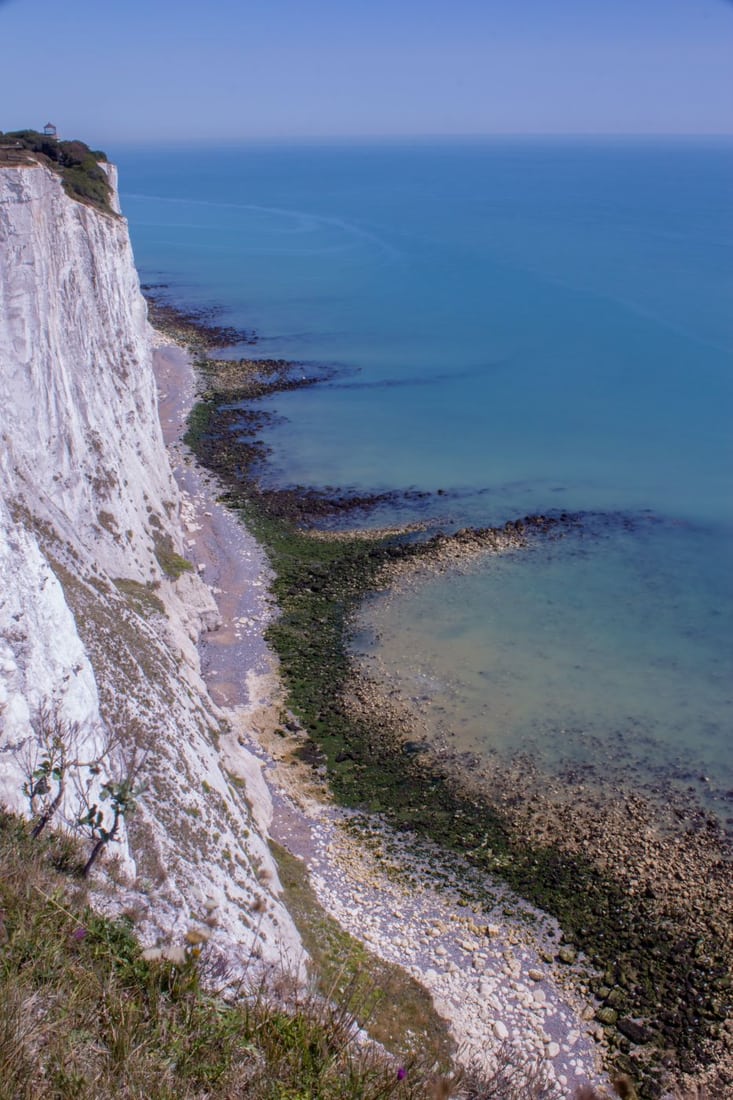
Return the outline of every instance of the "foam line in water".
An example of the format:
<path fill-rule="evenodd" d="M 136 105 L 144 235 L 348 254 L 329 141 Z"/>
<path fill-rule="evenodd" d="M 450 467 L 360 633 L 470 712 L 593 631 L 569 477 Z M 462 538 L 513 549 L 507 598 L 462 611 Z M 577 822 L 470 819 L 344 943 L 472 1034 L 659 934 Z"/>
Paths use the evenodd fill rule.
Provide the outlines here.
<path fill-rule="evenodd" d="M 363 227 L 340 218 L 314 214 L 306 211 L 247 203 L 218 202 L 213 200 L 193 199 L 153 195 L 132 192 L 122 195 L 126 203 L 132 200 L 156 201 L 168 205 L 198 206 L 242 210 L 254 213 L 268 214 L 295 220 L 300 223 L 293 233 L 311 233 L 321 226 L 330 226 L 359 238 L 377 246 L 387 255 L 394 259 L 401 259 L 402 253 L 397 248 Z M 211 228 L 206 226 L 193 226 L 189 223 L 182 223 L 179 227 L 173 223 L 176 228 Z M 233 228 L 228 225 L 228 233 Z M 146 224 L 138 221 L 137 224 Z"/>

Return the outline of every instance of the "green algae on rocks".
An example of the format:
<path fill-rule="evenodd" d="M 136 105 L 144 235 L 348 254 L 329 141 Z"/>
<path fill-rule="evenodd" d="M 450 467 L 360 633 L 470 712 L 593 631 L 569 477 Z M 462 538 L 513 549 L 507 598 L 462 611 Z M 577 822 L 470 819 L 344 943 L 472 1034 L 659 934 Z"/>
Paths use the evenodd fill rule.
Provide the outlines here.
<path fill-rule="evenodd" d="M 516 892 L 559 920 L 570 952 L 581 950 L 600 976 L 593 983 L 600 1002 L 596 1019 L 603 1025 L 615 1067 L 633 1075 L 643 1097 L 659 1097 L 665 1080 L 715 1065 L 727 1046 L 733 998 L 725 911 L 715 909 L 724 895 L 730 867 L 715 857 L 716 837 L 709 821 L 689 830 L 687 840 L 705 854 L 707 904 L 700 909 L 660 895 L 658 888 L 630 889 L 622 851 L 616 856 L 612 834 L 603 853 L 567 842 L 560 818 L 545 842 L 524 811 L 521 782 L 508 794 L 506 783 L 516 783 L 517 774 L 498 772 L 493 794 L 472 783 L 456 763 L 411 740 L 402 720 L 355 670 L 349 648 L 351 619 L 366 595 L 387 584 L 394 571 L 438 559 L 523 545 L 532 537 L 558 537 L 582 523 L 582 516 L 529 517 L 497 527 L 423 538 L 388 531 L 366 538 L 344 532 L 330 534 L 307 529 L 315 518 L 369 507 L 371 500 L 307 490 L 267 489 L 257 480 L 269 453 L 260 436 L 267 414 L 244 403 L 265 392 L 318 383 L 319 378 L 297 378 L 283 361 L 245 359 L 235 362 L 207 358 L 205 333 L 199 332 L 194 345 L 204 391 L 191 415 L 186 441 L 202 463 L 220 477 L 226 502 L 239 513 L 266 550 L 275 574 L 271 589 L 281 613 L 268 629 L 268 639 L 278 656 L 289 705 L 309 732 L 308 760 L 327 769 L 331 790 L 342 804 L 379 814 L 392 826 L 432 840 L 491 875 L 498 875 Z M 553 810 L 535 787 L 531 796 L 540 812 Z M 630 799 L 631 817 L 639 809 Z"/>

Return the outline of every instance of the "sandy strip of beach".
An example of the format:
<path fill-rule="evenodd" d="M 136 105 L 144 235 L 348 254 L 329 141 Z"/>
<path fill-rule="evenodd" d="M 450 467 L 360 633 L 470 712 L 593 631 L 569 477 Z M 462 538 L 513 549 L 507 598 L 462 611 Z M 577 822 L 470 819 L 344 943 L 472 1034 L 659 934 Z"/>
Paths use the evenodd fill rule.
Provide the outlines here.
<path fill-rule="evenodd" d="M 213 589 L 223 624 L 203 638 L 201 649 L 204 675 L 213 700 L 232 715 L 233 736 L 260 758 L 274 804 L 272 837 L 304 861 L 321 905 L 380 958 L 399 964 L 429 990 L 438 1011 L 448 1022 L 462 1063 L 491 1067 L 499 1048 L 514 1047 L 540 1064 L 553 1100 L 571 1096 L 579 1084 L 607 1084 L 601 1070 L 600 1028 L 594 1021 L 594 1006 L 579 996 L 572 970 L 556 962 L 559 929 L 496 884 L 494 911 L 478 915 L 461 899 L 459 884 L 436 886 L 426 865 L 420 865 L 400 842 L 376 829 L 373 844 L 358 843 L 347 826 L 349 815 L 329 803 L 328 792 L 308 766 L 293 764 L 297 730 L 288 738 L 273 736 L 281 718 L 281 693 L 274 660 L 263 634 L 273 610 L 268 598 L 269 569 L 262 549 L 229 509 L 219 503 L 217 482 L 198 466 L 182 441 L 186 417 L 195 399 L 195 376 L 188 354 L 180 347 L 160 342 L 154 356 L 162 428 L 183 500 L 187 553 Z"/>

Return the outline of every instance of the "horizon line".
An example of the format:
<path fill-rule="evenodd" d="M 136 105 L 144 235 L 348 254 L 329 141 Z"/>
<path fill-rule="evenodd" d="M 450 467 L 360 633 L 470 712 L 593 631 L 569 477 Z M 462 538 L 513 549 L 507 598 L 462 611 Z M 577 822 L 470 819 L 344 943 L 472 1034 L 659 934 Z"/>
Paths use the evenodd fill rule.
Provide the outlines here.
<path fill-rule="evenodd" d="M 226 146 L 234 146 L 252 143 L 319 142 L 397 142 L 491 140 L 503 139 L 520 140 L 593 139 L 598 140 L 655 140 L 673 139 L 696 140 L 733 140 L 733 130 L 725 131 L 559 131 L 512 131 L 434 132 L 368 133 L 256 134 L 232 136 L 179 136 L 163 137 L 157 135 L 110 138 L 110 143 L 118 144 Z"/>

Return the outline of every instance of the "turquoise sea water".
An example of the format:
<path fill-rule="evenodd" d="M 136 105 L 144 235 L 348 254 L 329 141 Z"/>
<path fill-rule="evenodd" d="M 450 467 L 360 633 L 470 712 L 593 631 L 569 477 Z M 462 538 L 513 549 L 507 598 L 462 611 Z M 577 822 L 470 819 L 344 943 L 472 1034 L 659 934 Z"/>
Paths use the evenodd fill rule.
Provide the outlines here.
<path fill-rule="evenodd" d="M 569 759 L 634 767 L 653 777 L 667 772 L 722 794 L 733 788 L 732 678 L 733 413 L 733 143 L 720 141 L 556 140 L 261 146 L 212 150 L 118 150 L 122 199 L 143 281 L 168 284 L 169 298 L 184 305 L 223 307 L 222 321 L 257 330 L 260 355 L 336 366 L 335 378 L 316 388 L 279 395 L 263 404 L 280 415 L 266 436 L 274 454 L 267 478 L 292 483 L 375 489 L 445 490 L 418 507 L 447 526 L 498 522 L 538 510 L 581 509 L 600 515 L 588 534 L 432 580 L 403 597 L 371 600 L 360 625 L 359 647 L 387 666 L 408 697 L 420 699 L 431 732 L 480 751 L 531 749 L 552 764 Z"/>

